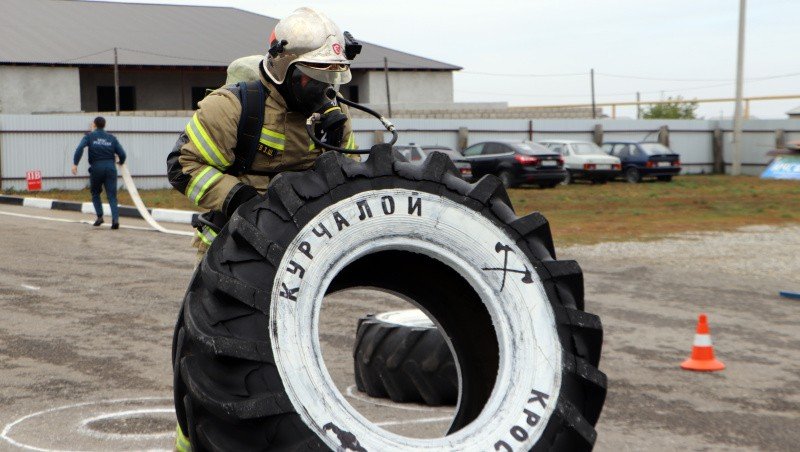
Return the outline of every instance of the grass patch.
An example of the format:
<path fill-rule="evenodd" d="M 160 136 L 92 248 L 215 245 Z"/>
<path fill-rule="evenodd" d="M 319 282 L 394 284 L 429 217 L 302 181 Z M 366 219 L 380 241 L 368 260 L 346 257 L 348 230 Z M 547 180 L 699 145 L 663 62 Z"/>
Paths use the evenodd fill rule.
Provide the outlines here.
<path fill-rule="evenodd" d="M 523 188 L 510 190 L 515 209 L 519 215 L 539 211 L 549 220 L 557 246 L 637 239 L 652 239 L 687 231 L 704 231 L 731 230 L 744 226 L 761 224 L 772 225 L 797 222 L 800 209 L 800 183 L 793 181 L 764 180 L 750 176 L 679 176 L 669 183 L 645 181 L 639 184 L 616 182 L 603 185 L 577 184 L 545 190 Z"/>
<path fill-rule="evenodd" d="M 548 190 L 533 188 L 510 189 L 509 194 L 518 216 L 539 210 L 549 220 L 557 246 L 637 239 L 648 240 L 688 231 L 705 231 L 730 230 L 749 225 L 773 225 L 800 222 L 800 183 L 793 181 L 762 180 L 752 176 L 681 176 L 668 183 L 646 181 L 639 184 L 616 182 L 600 185 L 580 183 Z M 182 194 L 172 189 L 139 191 L 147 207 L 155 207 L 200 210 Z M 35 193 L 20 192 L 8 194 L 87 202 L 92 198 L 88 190 L 74 191 L 52 190 Z M 133 205 L 127 191 L 119 191 L 120 204 Z"/>

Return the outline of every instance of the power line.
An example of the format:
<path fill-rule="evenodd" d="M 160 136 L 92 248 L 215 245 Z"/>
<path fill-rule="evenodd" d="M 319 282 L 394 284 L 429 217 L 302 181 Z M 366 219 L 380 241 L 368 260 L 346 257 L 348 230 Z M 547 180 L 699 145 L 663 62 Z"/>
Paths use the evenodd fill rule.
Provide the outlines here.
<path fill-rule="evenodd" d="M 595 74 L 602 76 L 615 78 L 634 79 L 640 80 L 661 81 L 689 82 L 712 82 L 729 81 L 733 82 L 733 79 L 699 79 L 677 78 L 664 78 L 645 76 L 629 75 L 615 74 L 611 74 L 603 72 L 599 72 Z"/>
<path fill-rule="evenodd" d="M 536 78 L 559 77 L 582 76 L 586 76 L 588 73 L 564 73 L 542 74 L 537 74 L 529 73 L 525 74 L 501 73 L 477 72 L 473 71 L 460 71 L 459 73 L 463 74 L 474 75 L 494 76 L 505 77 L 517 77 Z"/>
<path fill-rule="evenodd" d="M 109 48 L 100 51 L 85 55 L 73 58 L 58 61 L 55 63 L 66 63 L 98 55 L 108 52 L 113 51 L 113 48 Z"/>
<path fill-rule="evenodd" d="M 164 54 L 140 50 L 121 47 L 117 49 L 130 52 L 144 54 L 154 56 L 190 61 L 203 62 L 228 65 L 230 62 L 182 56 Z M 94 56 L 103 54 L 108 52 L 112 52 L 115 48 L 109 48 L 100 51 L 72 58 L 57 61 L 54 63 L 66 63 L 73 62 Z"/>
<path fill-rule="evenodd" d="M 595 71 L 595 75 L 616 78 L 672 82 L 729 82 L 733 83 L 735 79 L 709 78 L 674 78 L 658 77 L 639 75 L 615 74 Z M 571 76 L 588 76 L 589 72 L 571 73 L 554 73 L 548 74 L 542 73 L 538 74 L 532 73 L 500 73 L 469 71 L 462 70 L 457 73 L 461 74 L 491 76 L 509 77 L 532 78 L 564 77 Z M 800 76 L 800 72 L 749 78 L 745 81 L 757 81 L 781 78 Z M 398 62 L 391 62 L 397 64 L 403 64 Z"/>
<path fill-rule="evenodd" d="M 680 82 L 729 82 L 734 83 L 736 79 L 696 79 L 674 78 L 663 78 L 643 76 L 625 75 L 617 74 L 599 73 L 598 71 L 597 75 L 616 78 L 620 78 L 644 80 L 657 81 Z M 793 73 L 756 77 L 745 79 L 745 81 L 758 81 L 799 76 L 800 72 Z"/>
<path fill-rule="evenodd" d="M 531 94 L 509 93 L 487 92 L 460 90 L 457 89 L 456 92 L 472 94 L 477 94 L 503 96 L 539 98 L 586 98 L 586 94 Z M 729 86 L 735 83 L 732 79 L 730 82 L 671 89 L 663 90 L 640 91 L 639 94 L 681 93 L 680 92 L 706 89 Z M 634 96 L 637 92 L 619 92 L 615 93 L 597 94 L 597 97 L 628 96 Z M 782 77 L 800 75 L 800 73 L 795 74 L 786 74 L 778 76 L 761 77 L 748 80 L 748 82 L 757 82 Z M 647 104 L 644 100 L 642 103 Z"/>
<path fill-rule="evenodd" d="M 197 61 L 228 65 L 230 62 L 198 58 L 179 56 L 157 53 L 127 48 L 119 47 L 119 49 L 131 52 L 156 56 L 168 58 L 178 59 L 190 61 Z"/>

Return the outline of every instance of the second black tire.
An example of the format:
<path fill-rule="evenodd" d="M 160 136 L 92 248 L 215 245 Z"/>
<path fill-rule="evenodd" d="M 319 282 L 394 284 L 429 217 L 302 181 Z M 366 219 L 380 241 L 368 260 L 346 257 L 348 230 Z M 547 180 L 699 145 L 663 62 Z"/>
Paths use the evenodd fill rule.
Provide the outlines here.
<path fill-rule="evenodd" d="M 435 406 L 456 404 L 458 397 L 458 379 L 456 365 L 449 347 L 439 330 L 420 310 L 396 311 L 363 317 L 359 321 L 353 353 L 356 388 L 372 397 L 387 398 L 399 403 L 415 402 Z"/>

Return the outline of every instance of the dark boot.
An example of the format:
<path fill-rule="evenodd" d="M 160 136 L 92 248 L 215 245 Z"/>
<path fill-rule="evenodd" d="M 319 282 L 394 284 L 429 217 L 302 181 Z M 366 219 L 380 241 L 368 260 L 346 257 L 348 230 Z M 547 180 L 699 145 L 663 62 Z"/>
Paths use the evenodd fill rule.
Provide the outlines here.
<path fill-rule="evenodd" d="M 96 221 L 92 225 L 96 227 L 99 226 L 104 223 L 104 221 L 102 217 L 97 217 Z"/>
<path fill-rule="evenodd" d="M 114 230 L 120 229 L 119 228 L 120 226 L 118 222 L 116 223 L 112 223 L 111 229 Z"/>

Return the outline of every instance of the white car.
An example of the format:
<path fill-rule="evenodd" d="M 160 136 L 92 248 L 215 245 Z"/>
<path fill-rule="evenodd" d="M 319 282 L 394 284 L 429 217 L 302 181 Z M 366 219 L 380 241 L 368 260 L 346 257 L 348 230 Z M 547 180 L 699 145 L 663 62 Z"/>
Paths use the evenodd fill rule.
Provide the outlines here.
<path fill-rule="evenodd" d="M 621 162 L 619 158 L 609 155 L 593 142 L 573 140 L 545 140 L 538 142 L 551 150 L 562 155 L 565 162 L 564 167 L 567 171 L 567 177 L 563 183 L 568 184 L 577 179 L 585 179 L 597 183 L 604 183 L 621 175 Z"/>

